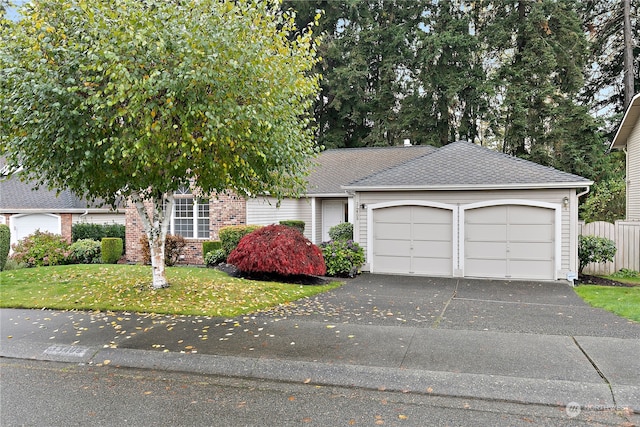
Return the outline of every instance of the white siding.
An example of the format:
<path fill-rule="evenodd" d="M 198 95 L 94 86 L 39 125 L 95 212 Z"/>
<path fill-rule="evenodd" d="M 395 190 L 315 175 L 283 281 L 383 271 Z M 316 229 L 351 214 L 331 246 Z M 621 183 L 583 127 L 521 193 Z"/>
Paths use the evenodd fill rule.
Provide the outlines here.
<path fill-rule="evenodd" d="M 115 213 L 111 213 L 99 214 L 94 213 L 86 215 L 76 214 L 72 215 L 72 224 L 81 223 L 104 224 L 116 224 L 125 225 L 125 214 Z"/>
<path fill-rule="evenodd" d="M 276 224 L 283 220 L 300 220 L 305 222 L 305 236 L 311 240 L 312 229 L 311 216 L 311 199 L 283 199 L 279 207 L 277 205 L 277 199 L 270 197 L 247 199 L 246 208 L 247 224 L 264 225 Z"/>
<path fill-rule="evenodd" d="M 557 204 L 562 206 L 564 197 L 568 197 L 570 206 L 561 208 L 561 221 L 560 270 L 556 276 L 560 279 L 565 278 L 567 273 L 577 271 L 577 251 L 571 246 L 577 244 L 576 238 L 571 236 L 577 236 L 577 208 L 574 206 L 577 202 L 575 189 L 555 189 L 543 190 L 512 190 L 480 191 L 436 191 L 378 192 L 358 192 L 356 202 L 355 237 L 366 250 L 367 246 L 367 205 L 403 200 L 419 200 L 457 205 L 463 205 L 485 201 L 513 199 L 527 200 Z"/>
<path fill-rule="evenodd" d="M 627 200 L 626 204 L 627 210 L 626 216 L 627 220 L 640 220 L 640 120 L 635 125 L 627 140 L 627 188 L 626 190 Z"/>

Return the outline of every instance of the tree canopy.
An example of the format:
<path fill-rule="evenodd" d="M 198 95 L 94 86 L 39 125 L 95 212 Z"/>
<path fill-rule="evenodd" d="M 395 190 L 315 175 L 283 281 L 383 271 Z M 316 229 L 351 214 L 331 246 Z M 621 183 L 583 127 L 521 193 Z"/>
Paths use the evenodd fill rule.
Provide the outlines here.
<path fill-rule="evenodd" d="M 206 194 L 231 190 L 242 196 L 266 192 L 276 197 L 297 193 L 302 187 L 310 159 L 316 152 L 311 107 L 318 88 L 319 75 L 314 72 L 317 45 L 312 33 L 313 19 L 305 29 L 297 28 L 294 14 L 281 10 L 277 1 L 263 0 L 220 1 L 216 0 L 35 0 L 22 8 L 22 19 L 2 30 L 0 42 L 0 142 L 9 161 L 24 167 L 24 175 L 40 184 L 56 188 L 68 188 L 81 196 L 113 202 L 119 197 L 131 197 L 136 204 L 155 252 L 162 251 L 174 191 L 189 185 Z M 154 275 L 154 284 L 167 285 Z M 152 214 L 144 208 L 145 204 L 154 206 Z"/>

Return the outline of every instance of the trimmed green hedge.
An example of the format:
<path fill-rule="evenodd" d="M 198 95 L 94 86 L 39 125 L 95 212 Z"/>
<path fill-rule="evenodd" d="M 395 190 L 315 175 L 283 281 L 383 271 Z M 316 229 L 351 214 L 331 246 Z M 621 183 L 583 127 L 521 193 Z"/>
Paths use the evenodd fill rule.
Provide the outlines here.
<path fill-rule="evenodd" d="M 115 264 L 120 259 L 123 254 L 123 240 L 119 238 L 114 238 L 106 237 L 101 240 L 101 250 L 102 262 L 106 264 Z"/>
<path fill-rule="evenodd" d="M 222 243 L 219 239 L 215 241 L 206 241 L 202 242 L 202 252 L 203 256 L 210 252 L 217 250 L 222 248 Z"/>
<path fill-rule="evenodd" d="M 279 222 L 280 224 L 298 229 L 302 234 L 304 234 L 305 226 L 305 222 L 300 220 L 283 220 Z"/>
<path fill-rule="evenodd" d="M 237 226 L 229 226 L 221 228 L 219 232 L 221 243 L 227 257 L 238 245 L 241 239 L 246 235 L 262 227 L 263 226 L 257 225 L 241 225 Z"/>
<path fill-rule="evenodd" d="M 5 224 L 0 224 L 0 271 L 4 270 L 10 249 L 10 228 Z"/>
<path fill-rule="evenodd" d="M 72 242 L 84 239 L 90 239 L 100 241 L 105 237 L 112 237 L 121 238 L 124 242 L 125 238 L 125 226 L 120 224 L 104 224 L 82 223 L 77 223 L 72 226 Z"/>

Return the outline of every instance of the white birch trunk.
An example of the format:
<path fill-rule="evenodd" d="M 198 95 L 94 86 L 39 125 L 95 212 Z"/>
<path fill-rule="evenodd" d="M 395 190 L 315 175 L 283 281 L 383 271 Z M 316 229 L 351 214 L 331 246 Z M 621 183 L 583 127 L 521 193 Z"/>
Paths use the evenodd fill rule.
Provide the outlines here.
<path fill-rule="evenodd" d="M 169 284 L 166 277 L 165 262 L 165 242 L 171 215 L 174 203 L 174 198 L 173 194 L 160 194 L 155 197 L 150 197 L 153 207 L 151 215 L 145 206 L 144 201 L 139 194 L 133 193 L 132 198 L 142 222 L 148 241 L 150 250 L 153 280 L 152 285 L 154 289 L 167 288 Z"/>

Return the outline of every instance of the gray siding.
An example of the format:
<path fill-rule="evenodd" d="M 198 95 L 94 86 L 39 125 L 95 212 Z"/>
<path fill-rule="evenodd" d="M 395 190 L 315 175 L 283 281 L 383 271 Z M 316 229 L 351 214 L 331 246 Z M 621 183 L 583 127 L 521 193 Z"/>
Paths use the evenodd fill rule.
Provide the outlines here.
<path fill-rule="evenodd" d="M 640 220 L 640 120 L 635 125 L 627 140 L 627 188 L 626 190 L 627 200 L 626 204 L 627 210 L 626 216 L 627 220 Z"/>
<path fill-rule="evenodd" d="M 512 190 L 482 191 L 436 191 L 376 192 L 360 192 L 356 194 L 355 237 L 360 244 L 367 250 L 367 205 L 385 202 L 414 200 L 436 202 L 457 205 L 465 205 L 484 201 L 509 199 L 518 200 L 526 200 L 556 204 L 562 206 L 564 196 L 569 198 L 569 206 L 561 209 L 561 247 L 560 270 L 558 274 L 558 279 L 564 279 L 567 273 L 577 271 L 577 259 L 576 250 L 572 247 L 577 245 L 577 204 L 576 191 L 572 189 L 542 190 Z"/>
<path fill-rule="evenodd" d="M 279 207 L 277 207 L 277 199 L 270 197 L 262 197 L 247 200 L 246 207 L 247 224 L 264 225 L 276 224 L 283 220 L 301 220 L 305 222 L 305 236 L 310 240 L 312 236 L 311 200 L 307 199 L 283 199 Z"/>

